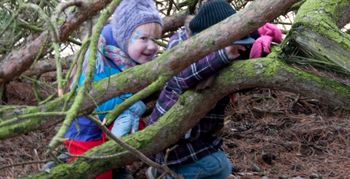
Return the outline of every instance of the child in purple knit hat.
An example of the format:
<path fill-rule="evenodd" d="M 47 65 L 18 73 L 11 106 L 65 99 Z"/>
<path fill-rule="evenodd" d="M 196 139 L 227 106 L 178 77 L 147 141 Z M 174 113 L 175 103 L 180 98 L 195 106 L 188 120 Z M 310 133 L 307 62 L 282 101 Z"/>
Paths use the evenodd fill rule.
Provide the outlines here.
<path fill-rule="evenodd" d="M 136 65 L 145 63 L 153 59 L 158 51 L 158 47 L 154 40 L 161 37 L 163 23 L 158 11 L 153 0 L 123 0 L 114 12 L 111 22 L 104 27 L 101 33 L 98 44 L 98 50 L 96 54 L 96 68 L 93 80 L 96 82 L 121 72 Z M 85 116 L 80 116 L 74 120 L 65 135 L 66 140 L 65 142 L 66 148 L 71 155 L 81 155 L 88 150 L 105 142 L 105 136 L 99 128 Z M 146 105 L 141 101 L 138 101 L 129 108 L 122 112 L 115 120 L 111 127 L 111 131 L 116 137 L 121 137 L 130 133 L 138 130 L 140 116 L 145 112 Z M 116 97 L 112 98 L 105 102 L 98 105 L 94 111 L 98 114 L 98 118 L 102 121 L 105 117 L 106 113 L 114 108 L 132 95 L 131 93 L 126 93 Z M 85 72 L 88 58 L 85 58 L 83 65 L 83 71 L 77 83 L 80 88 L 85 78 Z M 112 178 L 111 172 L 105 172 L 97 178 Z M 119 178 L 125 178 L 125 176 L 119 176 Z"/>

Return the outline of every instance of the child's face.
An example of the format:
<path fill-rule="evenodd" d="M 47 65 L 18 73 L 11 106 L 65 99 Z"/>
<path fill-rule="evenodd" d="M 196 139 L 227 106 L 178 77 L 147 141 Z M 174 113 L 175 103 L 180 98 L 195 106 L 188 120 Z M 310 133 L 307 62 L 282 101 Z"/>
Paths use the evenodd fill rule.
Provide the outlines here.
<path fill-rule="evenodd" d="M 160 25 L 156 23 L 149 23 L 138 26 L 135 30 L 134 30 L 128 43 L 128 53 L 131 58 L 138 63 L 142 64 L 147 62 L 153 59 L 156 54 L 158 50 L 158 46 L 154 41 L 154 39 L 157 39 L 161 37 L 161 35 L 162 29 Z"/>

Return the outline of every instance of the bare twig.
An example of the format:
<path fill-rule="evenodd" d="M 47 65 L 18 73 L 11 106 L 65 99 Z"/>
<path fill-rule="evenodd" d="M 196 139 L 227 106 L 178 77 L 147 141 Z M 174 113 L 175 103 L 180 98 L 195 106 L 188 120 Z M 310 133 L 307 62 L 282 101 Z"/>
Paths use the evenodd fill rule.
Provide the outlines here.
<path fill-rule="evenodd" d="M 106 126 L 102 124 L 99 119 L 94 118 L 96 117 L 90 116 L 89 115 L 89 119 L 90 119 L 97 124 L 102 131 L 109 137 L 122 147 L 127 150 L 132 154 L 134 155 L 142 161 L 151 166 L 158 169 L 163 171 L 165 173 L 169 174 L 176 179 L 180 179 L 180 178 L 176 173 L 171 170 L 165 165 L 159 165 L 159 164 L 154 162 L 142 153 L 133 147 L 128 145 L 118 138 L 111 133 Z"/>
<path fill-rule="evenodd" d="M 36 161 L 32 161 L 17 163 L 6 165 L 0 167 L 0 171 L 1 170 L 12 167 L 25 165 L 36 164 L 45 163 L 51 161 L 49 160 L 38 160 Z"/>

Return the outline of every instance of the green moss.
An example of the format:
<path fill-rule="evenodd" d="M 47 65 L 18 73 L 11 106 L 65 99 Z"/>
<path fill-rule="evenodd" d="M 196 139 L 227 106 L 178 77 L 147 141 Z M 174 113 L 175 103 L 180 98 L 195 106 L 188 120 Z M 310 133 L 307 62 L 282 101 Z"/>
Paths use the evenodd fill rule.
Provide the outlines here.
<path fill-rule="evenodd" d="M 276 74 L 278 70 L 284 66 L 284 64 L 275 58 L 266 58 L 265 63 L 265 65 L 264 63 L 266 69 L 264 73 L 264 78 L 272 79 Z"/>
<path fill-rule="evenodd" d="M 347 98 L 350 98 L 350 93 L 349 86 L 340 83 L 334 80 L 331 80 L 321 77 L 298 70 L 291 67 L 284 65 L 286 66 L 280 66 L 279 69 L 281 71 L 286 71 L 294 75 L 296 79 L 296 81 L 303 81 L 306 83 L 313 84 L 314 87 L 319 89 L 322 90 L 322 89 L 328 91 L 335 93 L 333 94 L 341 95 Z"/>
<path fill-rule="evenodd" d="M 236 61 L 230 66 L 226 68 L 223 72 L 224 74 L 220 76 L 220 81 L 234 81 L 238 82 L 240 81 L 244 82 L 248 80 L 254 80 L 257 76 L 265 79 L 266 80 L 270 79 L 272 80 L 275 76 L 278 69 L 280 68 L 281 62 L 273 58 L 260 58 L 260 59 L 237 61 Z"/>
<path fill-rule="evenodd" d="M 29 132 L 37 128 L 42 124 L 43 120 L 41 120 L 37 118 L 31 118 L 33 119 L 23 121 L 23 120 L 18 121 L 18 123 L 17 124 L 13 124 L 8 126 L 4 126 L 0 128 L 0 140 L 5 139 L 25 133 Z"/>
<path fill-rule="evenodd" d="M 92 165 L 87 162 L 81 162 L 78 166 L 77 171 L 87 171 L 92 167 L 89 165 Z"/>
<path fill-rule="evenodd" d="M 346 62 L 349 57 L 347 52 L 350 51 L 350 36 L 344 33 L 337 27 L 337 23 L 344 14 L 344 10 L 349 7 L 350 0 L 308 0 L 301 6 L 295 19 L 295 22 L 286 40 L 290 43 L 284 43 L 283 48 L 287 51 L 289 50 L 285 48 L 291 48 L 292 50 L 286 53 L 294 53 L 292 45 L 300 52 L 302 52 L 302 56 L 312 59 L 317 59 L 320 63 L 328 63 L 332 66 L 338 66 L 338 71 L 343 72 L 349 71 L 349 64 Z M 297 43 L 291 45 L 293 41 Z M 327 68 L 336 68 L 334 67 L 324 67 Z"/>
<path fill-rule="evenodd" d="M 332 1 L 326 0 L 308 0 L 303 4 L 299 10 L 297 15 L 293 22 L 295 22 L 293 26 L 295 28 L 299 26 L 303 26 L 309 28 L 325 37 L 329 37 L 329 39 L 333 39 L 341 44 L 346 48 L 350 48 L 349 35 L 342 33 L 337 26 L 336 23 L 343 16 L 344 10 L 348 8 L 349 4 L 349 0 L 336 0 Z"/>

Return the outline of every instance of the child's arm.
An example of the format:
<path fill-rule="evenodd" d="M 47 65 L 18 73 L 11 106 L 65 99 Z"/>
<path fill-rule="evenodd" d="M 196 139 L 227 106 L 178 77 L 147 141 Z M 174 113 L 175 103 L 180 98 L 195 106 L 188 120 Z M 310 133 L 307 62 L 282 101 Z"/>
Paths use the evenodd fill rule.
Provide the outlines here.
<path fill-rule="evenodd" d="M 210 76 L 214 74 L 220 69 L 226 66 L 230 61 L 227 57 L 223 50 L 218 50 L 220 51 L 210 54 L 202 59 L 192 64 L 173 78 L 169 81 L 169 87 L 173 89 L 178 89 L 185 90 L 192 87 L 196 85 L 203 80 Z"/>
<path fill-rule="evenodd" d="M 222 49 L 207 55 L 207 56 L 192 64 L 173 78 L 169 82 L 169 87 L 178 92 L 180 92 L 196 85 L 201 81 L 206 78 L 212 75 L 217 71 L 227 65 L 231 60 L 227 56 L 224 49 Z M 181 42 L 187 39 L 187 35 L 186 35 L 184 30 L 178 32 L 172 36 L 168 45 L 167 49 L 173 48 Z"/>

